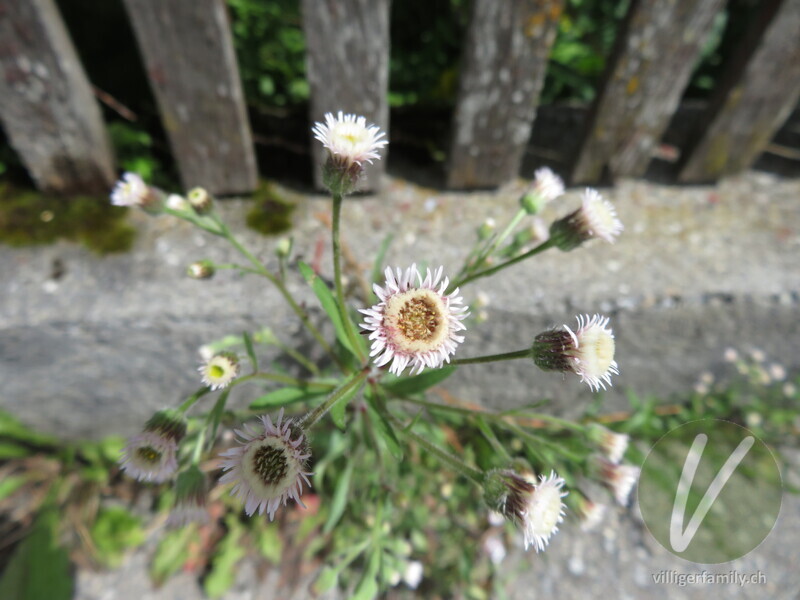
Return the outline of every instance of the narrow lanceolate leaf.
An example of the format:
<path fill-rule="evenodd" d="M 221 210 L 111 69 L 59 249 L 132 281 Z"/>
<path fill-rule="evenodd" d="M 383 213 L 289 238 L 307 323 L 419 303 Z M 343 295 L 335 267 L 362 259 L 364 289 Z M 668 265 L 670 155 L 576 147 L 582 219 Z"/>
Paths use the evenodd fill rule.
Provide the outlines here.
<path fill-rule="evenodd" d="M 299 262 L 298 266 L 301 273 L 311 287 L 320 302 L 323 309 L 333 323 L 337 338 L 342 345 L 353 355 L 357 355 L 347 335 L 347 331 L 331 289 L 313 270 L 310 266 L 303 262 Z M 357 330 L 354 324 L 352 324 L 353 330 Z M 363 345 L 363 341 L 358 342 Z M 365 350 L 365 346 L 361 349 Z"/>
<path fill-rule="evenodd" d="M 268 393 L 254 400 L 249 407 L 252 410 L 257 410 L 309 400 L 317 397 L 326 395 L 331 392 L 331 388 L 326 386 L 316 386 L 310 384 L 302 387 L 289 386 L 278 389 Z"/>
<path fill-rule="evenodd" d="M 457 366 L 448 366 L 437 369 L 428 370 L 418 375 L 399 379 L 385 383 L 383 387 L 391 394 L 397 396 L 408 396 L 420 393 L 440 383 L 450 376 L 456 370 Z"/>
<path fill-rule="evenodd" d="M 374 263 L 371 276 L 372 282 L 379 283 L 383 281 L 383 265 L 385 260 L 385 256 L 391 243 L 394 235 L 390 234 L 385 237 L 380 246 Z"/>
<path fill-rule="evenodd" d="M 247 354 L 251 361 L 253 368 L 254 372 L 258 372 L 258 362 L 255 354 L 252 337 L 247 332 L 243 332 L 242 336 L 245 347 Z"/>
<path fill-rule="evenodd" d="M 370 399 L 369 404 L 368 413 L 375 427 L 375 431 L 383 440 L 392 456 L 397 460 L 402 460 L 403 456 L 402 446 L 397 439 L 393 428 L 385 416 L 385 409 L 378 405 L 378 403 Z"/>
<path fill-rule="evenodd" d="M 338 479 L 334 493 L 328 518 L 323 528 L 323 533 L 327 534 L 334 528 L 341 518 L 345 510 L 347 503 L 350 487 L 350 483 L 354 466 L 354 461 L 350 460 L 341 476 Z"/>

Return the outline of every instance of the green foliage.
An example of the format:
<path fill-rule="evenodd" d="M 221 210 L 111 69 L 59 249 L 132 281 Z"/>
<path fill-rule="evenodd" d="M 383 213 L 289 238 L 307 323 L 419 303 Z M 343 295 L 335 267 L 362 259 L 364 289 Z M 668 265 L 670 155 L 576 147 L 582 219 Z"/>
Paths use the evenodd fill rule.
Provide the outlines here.
<path fill-rule="evenodd" d="M 252 196 L 253 204 L 246 217 L 246 223 L 252 229 L 266 235 L 275 235 L 289 230 L 292 226 L 291 217 L 296 205 L 280 195 L 274 185 L 268 182 L 262 182 Z"/>
<path fill-rule="evenodd" d="M 107 198 L 80 196 L 68 198 L 51 196 L 28 190 L 22 190 L 0 183 L 0 242 L 12 246 L 21 246 L 52 243 L 59 239 L 79 242 L 98 254 L 105 254 L 128 251 L 132 246 L 136 231 L 124 221 L 127 209 L 110 205 Z"/>
<path fill-rule="evenodd" d="M 146 536 L 141 524 L 140 519 L 134 516 L 127 510 L 121 507 L 110 507 L 101 509 L 91 529 L 91 537 L 96 547 L 98 556 L 106 566 L 113 568 L 120 565 L 124 556 L 124 552 L 130 548 L 138 546 L 145 542 Z"/>

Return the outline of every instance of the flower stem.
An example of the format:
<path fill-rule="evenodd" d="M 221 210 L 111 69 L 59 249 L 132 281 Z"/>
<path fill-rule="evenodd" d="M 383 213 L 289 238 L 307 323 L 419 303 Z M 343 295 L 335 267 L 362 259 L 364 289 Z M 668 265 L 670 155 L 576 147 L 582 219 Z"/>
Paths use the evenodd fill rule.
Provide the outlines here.
<path fill-rule="evenodd" d="M 547 240 L 534 248 L 518 256 L 503 262 L 484 270 L 473 274 L 454 282 L 451 286 L 452 288 L 459 287 L 478 279 L 488 276 L 542 252 L 555 245 L 551 240 Z"/>
<path fill-rule="evenodd" d="M 334 269 L 334 283 L 337 302 L 344 328 L 351 345 L 356 353 L 360 363 L 363 363 L 366 359 L 357 333 L 354 331 L 352 322 L 347 312 L 347 307 L 345 303 L 343 290 L 341 268 L 340 223 L 343 198 L 342 194 L 333 193 L 332 236 L 332 245 Z"/>
<path fill-rule="evenodd" d="M 415 433 L 411 430 L 406 428 L 401 421 L 392 415 L 388 415 L 391 422 L 407 437 L 417 443 L 456 471 L 472 480 L 479 485 L 483 483 L 484 476 L 483 472 L 471 467 L 447 450 L 435 444 L 426 438 Z"/>
<path fill-rule="evenodd" d="M 178 412 L 184 413 L 190 408 L 203 396 L 210 392 L 212 388 L 205 386 L 196 391 L 193 395 L 189 396 L 178 408 Z"/>
<path fill-rule="evenodd" d="M 331 357 L 340 369 L 346 372 L 348 368 L 341 361 L 328 343 L 322 336 L 318 329 L 311 323 L 306 313 L 295 300 L 283 282 L 278 278 L 268 269 L 237 240 L 232 234 L 226 225 L 220 221 L 220 225 L 224 236 L 236 250 L 251 262 L 255 268 L 256 272 L 264 276 L 275 286 L 304 325 L 320 345 Z"/>
<path fill-rule="evenodd" d="M 505 353 L 468 358 L 458 359 L 451 361 L 451 365 L 460 365 L 486 363 L 530 357 L 531 353 L 530 348 L 521 350 Z"/>
<path fill-rule="evenodd" d="M 364 369 L 350 376 L 346 381 L 333 391 L 331 395 L 326 399 L 324 403 L 318 406 L 306 415 L 299 421 L 299 425 L 307 429 L 311 427 L 335 405 L 338 401 L 347 396 L 350 391 L 363 383 L 369 373 L 369 369 Z"/>
<path fill-rule="evenodd" d="M 297 387 L 321 387 L 325 389 L 329 388 L 332 389 L 336 386 L 325 382 L 307 381 L 285 375 L 279 374 L 258 372 L 238 378 L 231 383 L 231 386 L 238 385 L 242 383 L 256 379 L 263 379 Z"/>
<path fill-rule="evenodd" d="M 515 229 L 519 223 L 527 214 L 525 210 L 521 208 L 509 222 L 505 229 L 496 237 L 486 250 L 482 253 L 478 262 L 479 264 L 494 252 L 499 246 L 511 233 Z"/>

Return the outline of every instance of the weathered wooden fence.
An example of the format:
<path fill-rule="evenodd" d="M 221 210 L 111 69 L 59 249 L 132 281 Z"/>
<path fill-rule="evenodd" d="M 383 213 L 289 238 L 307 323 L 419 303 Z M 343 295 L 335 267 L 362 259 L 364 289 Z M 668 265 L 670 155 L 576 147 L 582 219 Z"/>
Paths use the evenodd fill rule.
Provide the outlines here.
<path fill-rule="evenodd" d="M 249 192 L 256 186 L 257 172 L 251 134 L 224 0 L 124 0 L 182 180 L 186 186 L 204 185 L 217 194 Z M 96 101 L 53 0 L 0 0 L 0 118 L 10 141 L 40 188 L 63 192 L 106 190 L 115 177 L 113 156 Z M 465 40 L 446 171 L 447 185 L 454 188 L 486 188 L 500 185 L 517 176 L 528 143 L 550 52 L 565 0 L 473 0 L 472 15 Z M 633 0 L 587 120 L 584 134 L 569 173 L 572 182 L 593 182 L 603 177 L 642 176 L 682 96 L 723 0 Z M 685 147 L 681 149 L 679 180 L 703 183 L 746 168 L 759 156 L 800 98 L 800 0 L 762 0 L 750 28 Z M 324 112 L 340 110 L 362 114 L 382 128 L 388 130 L 389 0 L 301 0 L 311 95 L 309 120 L 320 120 Z M 369 172 L 365 187 L 377 190 L 385 167 L 383 160 Z M 313 161 L 320 161 L 319 148 L 312 144 Z"/>

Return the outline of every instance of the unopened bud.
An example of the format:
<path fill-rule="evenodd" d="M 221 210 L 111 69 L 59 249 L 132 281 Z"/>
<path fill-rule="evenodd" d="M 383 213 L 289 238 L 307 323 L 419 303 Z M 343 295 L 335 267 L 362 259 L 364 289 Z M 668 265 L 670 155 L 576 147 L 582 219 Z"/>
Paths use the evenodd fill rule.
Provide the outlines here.
<path fill-rule="evenodd" d="M 198 215 L 208 214 L 211 210 L 213 206 L 213 200 L 210 194 L 203 187 L 196 187 L 188 192 L 187 199 L 189 203 Z"/>
<path fill-rule="evenodd" d="M 214 265 L 211 261 L 203 260 L 201 261 L 197 261 L 189 265 L 187 269 L 187 275 L 192 278 L 198 280 L 209 279 L 213 277 L 215 273 L 215 269 Z"/>

